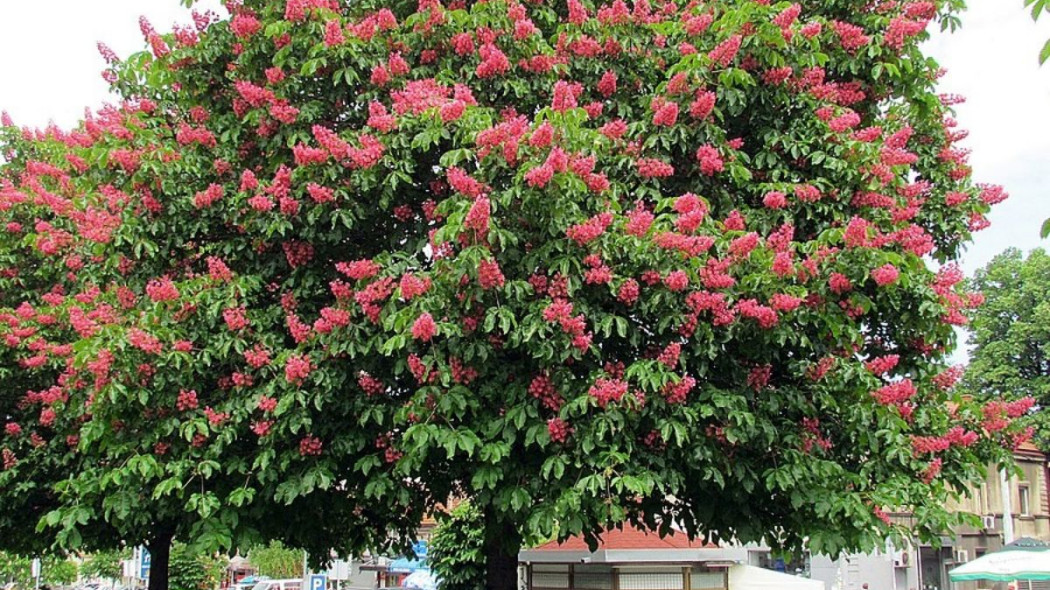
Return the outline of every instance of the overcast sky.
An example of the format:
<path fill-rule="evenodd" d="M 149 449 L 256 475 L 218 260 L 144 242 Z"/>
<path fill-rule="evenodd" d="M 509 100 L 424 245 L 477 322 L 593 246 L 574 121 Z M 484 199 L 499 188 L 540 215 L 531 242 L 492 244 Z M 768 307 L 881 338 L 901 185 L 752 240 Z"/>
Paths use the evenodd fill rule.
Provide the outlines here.
<path fill-rule="evenodd" d="M 1050 65 L 1039 69 L 1036 58 L 1044 40 L 1050 37 L 1050 17 L 1038 25 L 1033 23 L 1019 0 L 970 0 L 970 10 L 963 16 L 964 28 L 954 34 L 938 34 L 927 48 L 949 71 L 942 81 L 942 91 L 966 95 L 969 101 L 958 107 L 959 121 L 972 133 L 964 145 L 974 150 L 971 159 L 977 181 L 1004 184 L 1012 197 L 991 213 L 992 227 L 980 233 L 962 261 L 969 274 L 1009 245 L 1028 249 L 1039 245 L 1038 231 L 1041 221 L 1050 216 L 1050 201 L 1044 193 L 1050 185 L 1044 178 L 1050 173 Z M 99 77 L 104 64 L 94 45 L 103 40 L 122 56 L 144 47 L 137 20 L 145 14 L 158 30 L 169 30 L 174 22 L 190 23 L 189 14 L 176 0 L 35 0 L 3 2 L 0 28 L 0 108 L 8 111 L 19 125 L 44 126 L 50 119 L 67 128 L 81 117 L 85 106 L 97 107 L 107 99 L 107 84 Z M 203 0 L 199 8 L 218 8 L 218 0 Z"/>

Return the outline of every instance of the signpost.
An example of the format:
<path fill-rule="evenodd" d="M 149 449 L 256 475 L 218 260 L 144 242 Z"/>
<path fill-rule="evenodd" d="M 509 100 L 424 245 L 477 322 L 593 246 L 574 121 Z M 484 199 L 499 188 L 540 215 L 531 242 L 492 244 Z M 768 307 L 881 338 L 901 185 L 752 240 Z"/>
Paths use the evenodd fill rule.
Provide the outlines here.
<path fill-rule="evenodd" d="M 144 547 L 139 548 L 139 578 L 148 581 L 151 563 L 151 553 Z"/>
<path fill-rule="evenodd" d="M 312 574 L 308 578 L 309 582 L 307 590 L 326 590 L 327 584 L 327 576 L 323 574 Z"/>
<path fill-rule="evenodd" d="M 40 558 L 34 558 L 31 563 L 31 573 L 34 578 L 35 582 L 35 588 L 40 588 L 40 579 L 42 566 Z"/>

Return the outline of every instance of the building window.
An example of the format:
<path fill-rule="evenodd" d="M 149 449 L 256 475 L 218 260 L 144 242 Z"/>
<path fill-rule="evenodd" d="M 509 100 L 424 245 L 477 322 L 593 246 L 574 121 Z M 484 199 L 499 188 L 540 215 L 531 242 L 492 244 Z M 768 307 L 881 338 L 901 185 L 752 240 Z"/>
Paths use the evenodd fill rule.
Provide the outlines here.
<path fill-rule="evenodd" d="M 1030 494 L 1028 485 L 1020 485 L 1018 490 L 1019 492 L 1019 504 L 1018 509 L 1021 516 L 1031 516 L 1030 503 Z"/>

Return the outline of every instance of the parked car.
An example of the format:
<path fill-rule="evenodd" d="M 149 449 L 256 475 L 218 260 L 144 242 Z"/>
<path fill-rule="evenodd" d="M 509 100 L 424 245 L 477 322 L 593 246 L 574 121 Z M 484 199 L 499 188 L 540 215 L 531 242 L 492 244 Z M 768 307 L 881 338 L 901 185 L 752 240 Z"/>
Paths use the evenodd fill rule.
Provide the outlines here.
<path fill-rule="evenodd" d="M 229 588 L 232 590 L 252 590 L 256 584 L 262 581 L 266 581 L 272 579 L 268 576 L 257 576 L 254 575 L 250 576 L 246 576 L 234 584 Z"/>
<path fill-rule="evenodd" d="M 302 579 L 272 579 L 259 581 L 256 585 L 252 587 L 252 590 L 301 590 L 302 586 Z"/>

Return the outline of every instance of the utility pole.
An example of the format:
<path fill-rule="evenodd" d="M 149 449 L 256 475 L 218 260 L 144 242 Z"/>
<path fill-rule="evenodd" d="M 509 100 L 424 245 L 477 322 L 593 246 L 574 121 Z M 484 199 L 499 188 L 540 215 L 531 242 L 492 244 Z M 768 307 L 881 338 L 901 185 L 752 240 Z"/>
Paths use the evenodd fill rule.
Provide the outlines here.
<path fill-rule="evenodd" d="M 1001 468 L 1000 473 L 1000 478 L 1002 502 L 1003 514 L 1003 523 L 1004 545 L 1014 541 L 1014 534 L 1012 514 L 1012 499 L 1010 485 L 1006 470 Z"/>

